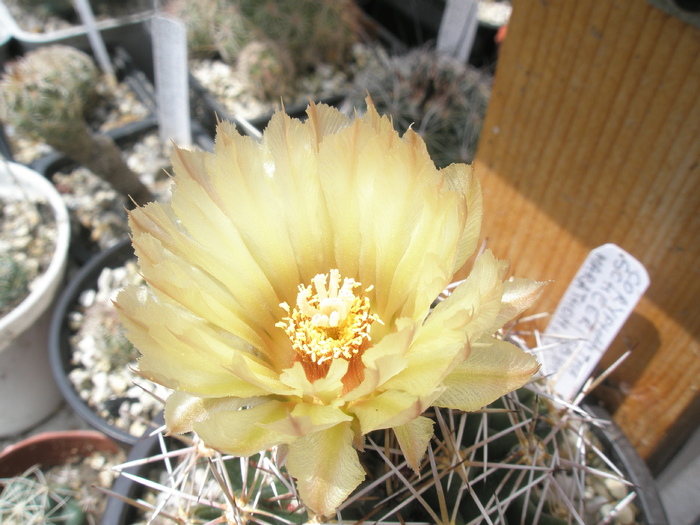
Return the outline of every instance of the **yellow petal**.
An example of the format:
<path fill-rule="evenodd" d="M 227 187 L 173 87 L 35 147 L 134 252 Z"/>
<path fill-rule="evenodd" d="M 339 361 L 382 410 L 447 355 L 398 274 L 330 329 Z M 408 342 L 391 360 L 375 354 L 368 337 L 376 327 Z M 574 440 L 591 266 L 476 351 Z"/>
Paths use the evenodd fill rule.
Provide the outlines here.
<path fill-rule="evenodd" d="M 199 229 L 208 232 L 217 232 L 215 225 L 224 229 L 205 243 L 204 234 L 198 235 L 199 241 L 183 230 L 180 222 L 167 205 L 152 204 L 131 213 L 130 222 L 134 237 L 133 242 L 142 273 L 157 294 L 245 340 L 269 357 L 272 362 L 283 362 L 285 358 L 279 348 L 281 339 L 275 339 L 277 332 L 273 330 L 279 303 L 279 298 L 267 278 L 248 252 L 242 241 L 225 217 L 208 222 Z M 211 216 L 216 218 L 216 207 L 211 204 Z"/>
<path fill-rule="evenodd" d="M 471 411 L 477 410 L 491 403 L 503 395 L 526 384 L 539 367 L 536 359 L 508 342 L 486 336 L 473 345 L 469 358 L 448 375 L 444 381 L 445 390 L 432 404 L 436 406 Z"/>
<path fill-rule="evenodd" d="M 207 445 L 224 453 L 245 457 L 252 455 L 286 441 L 289 437 L 277 433 L 265 427 L 265 425 L 285 417 L 290 409 L 289 404 L 279 401 L 268 400 L 264 402 L 247 408 L 236 410 L 227 410 L 217 406 L 212 410 L 206 410 L 206 415 L 193 423 L 192 428 L 202 439 Z"/>
<path fill-rule="evenodd" d="M 365 119 L 356 121 L 336 134 L 325 138 L 319 147 L 318 168 L 324 197 L 330 211 L 329 222 L 334 231 L 333 248 L 341 273 L 353 277 L 365 285 L 374 285 L 374 290 L 369 295 L 374 310 L 389 327 L 397 317 L 423 318 L 431 302 L 449 281 L 466 219 L 464 196 L 459 191 L 453 191 L 427 155 L 424 143 L 415 133 L 409 132 L 402 138 L 394 131 L 388 118 L 380 117 L 370 108 Z"/>
<path fill-rule="evenodd" d="M 307 110 L 308 119 L 307 122 L 311 129 L 310 132 L 314 139 L 314 145 L 317 152 L 319 147 L 325 136 L 334 134 L 338 132 L 342 129 L 350 125 L 350 118 L 329 105 L 321 104 L 311 103 Z"/>
<path fill-rule="evenodd" d="M 453 275 L 460 268 L 474 251 L 479 239 L 483 211 L 482 204 L 482 196 L 479 182 L 474 173 L 472 166 L 463 164 L 452 164 L 441 171 L 446 180 L 449 187 L 463 196 L 466 206 L 466 218 L 463 231 L 459 241 L 456 255 L 452 271 Z"/>
<path fill-rule="evenodd" d="M 469 356 L 471 340 L 480 337 L 494 322 L 501 308 L 501 300 L 503 287 L 502 280 L 507 266 L 505 262 L 497 261 L 489 251 L 485 251 L 476 261 L 473 269 L 466 281 L 459 285 L 450 296 L 436 307 L 419 330 L 406 356 L 409 362 L 407 368 L 385 383 L 384 388 L 411 392 L 422 397 L 430 396 L 449 373 Z"/>
<path fill-rule="evenodd" d="M 312 383 L 308 379 L 300 362 L 295 362 L 292 367 L 284 370 L 280 375 L 280 380 L 284 385 L 289 387 L 297 396 L 312 398 L 322 403 L 329 403 L 333 400 L 339 398 L 342 392 L 343 386 L 341 381 L 348 369 L 348 362 L 343 359 L 334 359 L 331 363 L 330 367 L 325 377 L 318 379 Z"/>
<path fill-rule="evenodd" d="M 431 419 L 421 416 L 403 425 L 393 428 L 398 442 L 403 454 L 411 468 L 417 473 L 419 472 L 421 463 L 433 434 L 433 427 L 434 423 Z"/>
<path fill-rule="evenodd" d="M 297 440 L 289 445 L 289 452 L 286 463 L 289 474 L 296 478 L 298 490 L 304 504 L 320 516 L 332 516 L 336 509 L 365 478 L 365 473 L 359 461 L 358 455 L 352 445 L 353 433 L 349 423 L 342 423 L 322 431 L 313 433 Z"/>
<path fill-rule="evenodd" d="M 265 390 L 234 375 L 226 369 L 231 363 L 231 356 L 237 352 L 245 353 L 248 349 L 245 343 L 230 337 L 225 342 L 202 320 L 164 303 L 159 303 L 143 289 L 129 287 L 120 293 L 117 300 L 117 308 L 128 337 L 139 349 L 142 355 L 139 361 L 140 374 L 165 386 L 208 397 L 232 396 L 237 397 L 249 397 L 268 394 Z"/>
<path fill-rule="evenodd" d="M 371 394 L 393 377 L 405 370 L 409 362 L 405 357 L 414 335 L 418 323 L 408 318 L 402 318 L 397 320 L 394 327 L 396 331 L 385 336 L 375 345 L 366 350 L 362 357 L 362 361 L 365 366 L 364 371 L 364 378 L 358 386 L 343 397 L 344 401 L 349 402 Z"/>
<path fill-rule="evenodd" d="M 516 278 L 505 282 L 501 309 L 494 323 L 488 332 L 493 333 L 502 328 L 504 324 L 515 318 L 530 307 L 540 296 L 547 283 L 526 279 Z"/>
<path fill-rule="evenodd" d="M 394 390 L 389 390 L 378 394 L 371 398 L 359 400 L 349 405 L 348 410 L 356 416 L 360 424 L 361 433 L 366 434 L 374 430 L 389 428 L 403 425 L 419 416 L 431 403 L 432 399 L 424 400 L 411 393 Z"/>
<path fill-rule="evenodd" d="M 319 405 L 304 403 L 295 406 L 294 409 L 284 418 L 262 426 L 277 433 L 292 436 L 299 437 L 321 431 L 339 424 L 339 423 L 352 421 L 352 417 L 345 413 L 335 406 L 329 405 Z"/>
<path fill-rule="evenodd" d="M 508 262 L 497 260 L 490 251 L 486 250 L 475 262 L 472 271 L 466 280 L 454 289 L 451 295 L 437 305 L 426 321 L 426 325 L 443 323 L 447 329 L 464 329 L 470 342 L 484 335 L 494 323 L 501 309 L 501 301 L 503 293 L 503 280 L 508 268 Z"/>
<path fill-rule="evenodd" d="M 231 354 L 230 365 L 226 369 L 235 376 L 242 380 L 263 390 L 266 394 L 285 395 L 296 395 L 295 391 L 283 383 L 280 379 L 280 375 L 264 361 L 251 354 L 240 352 L 236 352 Z"/>
<path fill-rule="evenodd" d="M 167 398 L 164 414 L 168 432 L 180 434 L 192 431 L 194 424 L 205 420 L 210 412 L 214 412 L 218 410 L 236 410 L 263 402 L 265 398 L 209 398 L 205 399 L 187 394 L 183 392 L 174 392 Z"/>

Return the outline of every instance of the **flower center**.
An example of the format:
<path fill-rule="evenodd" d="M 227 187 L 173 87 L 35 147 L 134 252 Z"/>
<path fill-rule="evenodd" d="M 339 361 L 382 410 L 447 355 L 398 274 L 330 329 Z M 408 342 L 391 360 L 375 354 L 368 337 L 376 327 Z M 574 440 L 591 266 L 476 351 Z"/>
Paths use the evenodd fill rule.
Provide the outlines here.
<path fill-rule="evenodd" d="M 312 284 L 308 286 L 300 285 L 295 308 L 291 309 L 287 303 L 279 304 L 289 315 L 276 325 L 284 329 L 291 341 L 294 349 L 300 356 L 318 365 L 335 358 L 344 358 L 349 360 L 364 349 L 370 340 L 370 326 L 375 320 L 380 322 L 378 316 L 370 313 L 370 300 L 363 294 L 372 290 L 372 286 L 357 295 L 353 290 L 362 285 L 351 278 L 344 278 L 341 286 L 340 272 L 336 269 L 332 269 L 329 274 L 318 274 L 312 280 Z"/>

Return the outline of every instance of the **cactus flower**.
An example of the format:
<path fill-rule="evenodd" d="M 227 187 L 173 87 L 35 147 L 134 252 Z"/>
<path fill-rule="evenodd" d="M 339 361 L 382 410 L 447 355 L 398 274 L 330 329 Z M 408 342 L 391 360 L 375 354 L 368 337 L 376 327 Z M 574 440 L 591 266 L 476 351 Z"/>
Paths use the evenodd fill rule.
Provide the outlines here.
<path fill-rule="evenodd" d="M 438 171 L 419 136 L 410 130 L 400 137 L 387 117 L 380 117 L 369 100 L 365 116 L 350 118 L 325 105 L 310 105 L 306 122 L 278 113 L 273 117 L 260 143 L 238 134 L 231 124 L 220 123 L 214 153 L 178 150 L 174 153 L 174 185 L 171 204 L 151 203 L 130 213 L 133 243 L 147 288 L 126 288 L 115 301 L 128 335 L 140 352 L 139 371 L 145 377 L 175 390 L 165 405 L 166 426 L 173 433 L 195 431 L 211 448 L 246 457 L 273 446 L 284 446 L 287 468 L 305 505 L 319 516 L 331 515 L 365 477 L 358 457 L 366 433 L 391 427 L 411 468 L 418 469 L 433 433 L 433 422 L 422 414 L 430 405 L 475 411 L 525 383 L 539 367 L 534 357 L 492 335 L 505 323 L 525 310 L 541 292 L 542 283 L 521 279 L 506 279 L 507 264 L 486 251 L 476 259 L 469 277 L 431 311 L 432 303 L 476 248 L 481 222 L 481 191 L 470 166 L 457 163 Z"/>

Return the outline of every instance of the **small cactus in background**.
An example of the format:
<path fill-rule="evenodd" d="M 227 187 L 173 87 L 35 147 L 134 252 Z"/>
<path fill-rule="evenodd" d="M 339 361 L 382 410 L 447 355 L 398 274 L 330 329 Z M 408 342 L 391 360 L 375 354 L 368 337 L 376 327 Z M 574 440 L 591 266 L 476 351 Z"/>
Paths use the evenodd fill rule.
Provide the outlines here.
<path fill-rule="evenodd" d="M 74 6 L 72 0 L 23 0 L 27 8 L 48 14 L 68 18 L 75 15 Z"/>
<path fill-rule="evenodd" d="M 360 11 L 352 0 L 300 0 L 293 2 L 281 0 L 236 0 L 244 16 L 248 17 L 257 28 L 267 37 L 274 40 L 287 49 L 294 58 L 296 67 L 301 71 L 311 68 L 320 61 L 335 65 L 342 64 L 349 54 L 352 44 L 357 41 L 360 24 Z"/>
<path fill-rule="evenodd" d="M 385 59 L 385 67 L 358 76 L 348 103 L 350 107 L 358 107 L 368 92 L 380 113 L 391 116 L 398 130 L 404 132 L 410 127 L 422 136 L 433 159 L 438 167 L 443 167 L 455 162 L 470 162 L 474 157 L 489 98 L 490 80 L 487 75 L 448 56 L 438 54 L 430 48 L 421 48 L 404 55 Z"/>
<path fill-rule="evenodd" d="M 248 43 L 239 55 L 236 66 L 237 73 L 251 86 L 265 97 L 270 99 L 283 96 L 288 89 L 289 83 L 294 79 L 294 67 L 292 59 L 287 50 L 271 41 L 258 40 Z"/>
<path fill-rule="evenodd" d="M 323 62 L 335 66 L 342 65 L 349 55 L 353 44 L 357 42 L 361 24 L 361 11 L 352 0 L 301 0 L 297 1 L 269 0 L 205 0 L 201 2 L 189 2 L 185 0 L 175 0 L 168 5 L 169 12 L 183 20 L 188 28 L 188 48 L 192 57 L 212 57 L 217 55 L 244 74 L 254 88 L 270 99 L 282 96 L 297 74 L 313 69 L 316 64 Z M 257 65 L 253 61 L 258 58 L 261 63 Z"/>
<path fill-rule="evenodd" d="M 55 45 L 36 49 L 9 66 L 0 83 L 0 119 L 36 140 L 41 140 L 89 169 L 112 184 L 114 188 L 126 195 L 130 195 L 137 203 L 144 203 L 152 199 L 151 193 L 128 167 L 122 157 L 119 149 L 109 137 L 91 132 L 85 119 L 98 95 L 96 88 L 100 73 L 89 56 L 69 46 Z"/>
<path fill-rule="evenodd" d="M 18 262 L 9 256 L 0 256 L 0 316 L 4 312 L 8 311 L 19 303 L 19 301 L 29 293 L 29 272 Z"/>
<path fill-rule="evenodd" d="M 168 4 L 167 9 L 169 13 L 183 20 L 187 27 L 188 33 L 188 52 L 192 57 L 201 58 L 206 58 L 220 55 L 222 59 L 228 63 L 233 64 L 238 54 L 253 38 L 247 19 L 241 16 L 240 11 L 230 0 L 204 0 L 193 2 L 186 0 L 173 0 Z"/>

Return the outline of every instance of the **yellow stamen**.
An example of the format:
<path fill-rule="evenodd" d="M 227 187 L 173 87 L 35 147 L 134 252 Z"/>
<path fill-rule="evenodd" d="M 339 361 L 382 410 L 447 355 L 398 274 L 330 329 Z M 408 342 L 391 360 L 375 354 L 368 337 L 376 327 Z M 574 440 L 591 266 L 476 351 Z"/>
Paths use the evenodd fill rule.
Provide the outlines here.
<path fill-rule="evenodd" d="M 291 341 L 294 349 L 301 357 L 319 365 L 336 358 L 343 358 L 349 360 L 363 350 L 371 339 L 370 334 L 370 326 L 375 321 L 381 322 L 376 314 L 370 314 L 370 301 L 363 293 L 371 291 L 372 286 L 356 295 L 354 289 L 361 285 L 352 278 L 345 278 L 340 287 L 340 272 L 336 269 L 332 269 L 329 274 L 318 274 L 312 280 L 312 285 L 306 286 L 300 284 L 295 308 L 291 309 L 287 303 L 279 304 L 289 315 L 276 325 L 284 329 Z"/>

